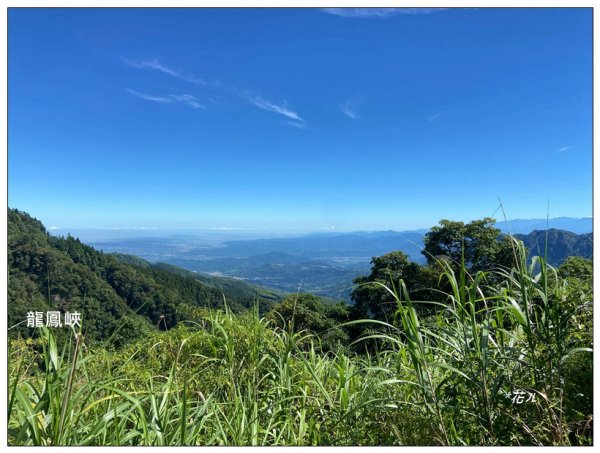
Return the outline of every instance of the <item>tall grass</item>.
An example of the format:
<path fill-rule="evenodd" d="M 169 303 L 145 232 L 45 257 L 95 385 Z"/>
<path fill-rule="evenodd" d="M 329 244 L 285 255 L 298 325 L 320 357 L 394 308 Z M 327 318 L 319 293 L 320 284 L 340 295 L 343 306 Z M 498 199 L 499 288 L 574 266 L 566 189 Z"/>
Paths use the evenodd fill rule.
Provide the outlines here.
<path fill-rule="evenodd" d="M 253 311 L 238 316 L 226 311 L 199 311 L 187 325 L 156 334 L 114 353 L 97 347 L 86 351 L 84 339 L 76 332 L 59 353 L 51 330 L 45 329 L 39 340 L 13 340 L 10 346 L 9 415 L 9 442 L 14 445 L 473 445 L 562 445 L 591 443 L 591 414 L 566 413 L 565 404 L 571 398 L 564 380 L 572 359 L 592 361 L 588 343 L 577 331 L 578 319 L 589 315 L 589 306 L 573 303 L 569 289 L 552 268 L 539 258 L 528 265 L 523 245 L 515 241 L 516 268 L 468 275 L 463 264 L 457 272 L 446 262 L 442 277 L 450 287 L 446 303 L 412 301 L 402 280 L 385 287 L 397 308 L 393 322 L 363 320 L 350 322 L 375 327 L 358 340 L 378 343 L 374 353 L 353 354 L 346 349 L 324 353 L 313 333 L 293 330 L 293 319 L 283 328 L 277 328 Z M 519 405 L 511 401 L 511 392 L 523 390 L 536 399 Z M 424 303 L 434 304 L 435 314 L 423 318 L 417 305 Z"/>

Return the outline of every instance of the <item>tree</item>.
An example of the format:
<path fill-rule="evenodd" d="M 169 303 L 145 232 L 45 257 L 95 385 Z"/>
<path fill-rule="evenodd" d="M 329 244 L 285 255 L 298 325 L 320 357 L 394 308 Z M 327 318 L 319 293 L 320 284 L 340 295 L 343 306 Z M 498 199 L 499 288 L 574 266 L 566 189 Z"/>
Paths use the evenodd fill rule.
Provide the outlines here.
<path fill-rule="evenodd" d="M 349 336 L 345 329 L 338 325 L 350 320 L 348 306 L 343 302 L 336 304 L 326 304 L 317 296 L 311 294 L 303 293 L 287 296 L 280 304 L 276 306 L 267 314 L 267 318 L 284 329 L 292 327 L 294 332 L 307 331 L 317 335 L 324 351 L 333 350 L 349 343 Z"/>
<path fill-rule="evenodd" d="M 390 289 L 395 288 L 399 290 L 398 285 L 401 278 L 410 292 L 422 287 L 424 274 L 422 267 L 415 263 L 409 261 L 408 257 L 404 252 L 396 251 L 379 257 L 374 257 L 371 261 L 372 266 L 370 275 L 355 278 L 354 283 L 358 285 L 351 293 L 351 297 L 355 304 L 354 308 L 355 316 L 362 317 L 366 316 L 382 320 L 390 321 L 397 307 L 394 297 L 380 284 L 386 285 Z"/>
<path fill-rule="evenodd" d="M 593 270 L 593 261 L 582 257 L 574 256 L 570 256 L 557 268 L 561 277 L 566 278 L 570 277 L 579 279 L 581 283 L 585 283 L 590 290 L 592 286 Z"/>
<path fill-rule="evenodd" d="M 511 266 L 513 256 L 510 242 L 502 237 L 500 230 L 494 227 L 495 220 L 487 217 L 480 220 L 475 220 L 467 224 L 463 222 L 452 221 L 444 219 L 439 222 L 441 226 L 435 226 L 425 236 L 425 246 L 422 252 L 425 256 L 429 265 L 433 265 L 439 258 L 447 258 L 456 270 L 460 267 L 464 255 L 464 260 L 467 270 L 472 273 L 491 269 L 500 266 Z"/>

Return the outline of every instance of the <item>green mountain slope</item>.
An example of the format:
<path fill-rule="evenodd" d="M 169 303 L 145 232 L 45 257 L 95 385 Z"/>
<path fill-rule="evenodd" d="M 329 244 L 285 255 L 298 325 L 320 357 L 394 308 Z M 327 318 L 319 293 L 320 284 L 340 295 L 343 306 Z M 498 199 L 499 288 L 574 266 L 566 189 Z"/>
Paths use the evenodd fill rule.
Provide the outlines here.
<path fill-rule="evenodd" d="M 548 229 L 546 234 L 546 230 L 535 230 L 528 234 L 516 234 L 515 237 L 522 241 L 526 246 L 530 256 L 545 256 L 546 246 L 546 236 L 547 238 L 547 242 L 548 262 L 553 266 L 558 266 L 564 262 L 569 256 L 577 256 L 592 260 L 593 252 L 593 233 L 582 234 L 578 234 L 568 231 L 556 229 Z"/>
<path fill-rule="evenodd" d="M 109 339 L 112 344 L 119 345 L 147 334 L 150 330 L 170 328 L 183 319 L 186 306 L 218 308 L 223 306 L 225 299 L 229 308 L 236 312 L 243 311 L 258 302 L 261 311 L 266 311 L 281 299 L 280 294 L 251 287 L 240 282 L 220 281 L 213 279 L 206 283 L 171 266 L 151 265 L 140 259 L 101 253 L 70 236 L 65 238 L 49 236 L 42 223 L 24 212 L 8 209 L 8 318 L 11 336 L 30 335 L 32 328 L 26 326 L 27 313 L 33 311 L 77 311 L 82 314 L 84 333 L 88 341 Z M 58 336 L 65 333 L 67 329 L 57 329 Z"/>

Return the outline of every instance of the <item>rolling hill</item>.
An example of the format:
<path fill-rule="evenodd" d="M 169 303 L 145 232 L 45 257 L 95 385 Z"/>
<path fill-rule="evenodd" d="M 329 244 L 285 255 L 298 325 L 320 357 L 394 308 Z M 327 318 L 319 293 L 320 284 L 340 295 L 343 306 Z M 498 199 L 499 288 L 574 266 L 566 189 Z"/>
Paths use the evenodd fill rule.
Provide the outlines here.
<path fill-rule="evenodd" d="M 536 230 L 526 235 L 520 234 L 514 235 L 524 243 L 528 250 L 530 256 L 533 255 L 545 256 L 546 250 L 546 237 L 547 243 L 548 263 L 554 266 L 558 266 L 564 262 L 567 257 L 572 256 L 578 256 L 589 259 L 593 258 L 593 233 L 588 233 L 579 235 L 569 231 L 554 229 L 546 230 Z"/>
<path fill-rule="evenodd" d="M 113 344 L 118 345 L 141 336 L 154 328 L 169 329 L 182 319 L 182 311 L 187 307 L 221 308 L 226 300 L 228 307 L 234 311 L 241 311 L 258 304 L 260 311 L 264 313 L 283 298 L 280 292 L 258 288 L 237 280 L 213 277 L 200 279 L 188 271 L 170 266 L 152 264 L 136 257 L 102 253 L 70 236 L 60 237 L 50 236 L 42 223 L 24 212 L 10 209 L 8 213 L 8 318 L 11 335 L 30 333 L 25 323 L 28 311 L 79 311 L 84 321 L 86 338 L 90 340 L 110 340 Z"/>

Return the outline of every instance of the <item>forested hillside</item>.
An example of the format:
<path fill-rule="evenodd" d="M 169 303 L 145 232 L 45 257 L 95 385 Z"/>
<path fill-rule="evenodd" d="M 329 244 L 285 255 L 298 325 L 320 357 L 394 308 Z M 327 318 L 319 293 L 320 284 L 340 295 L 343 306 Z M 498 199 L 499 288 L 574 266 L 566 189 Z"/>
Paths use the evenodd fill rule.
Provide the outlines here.
<path fill-rule="evenodd" d="M 52 310 L 81 312 L 85 323 L 86 340 L 110 339 L 112 344 L 119 345 L 141 336 L 150 330 L 171 328 L 182 319 L 185 306 L 223 308 L 225 301 L 231 310 L 238 312 L 257 304 L 264 313 L 282 298 L 280 293 L 259 289 L 231 279 L 207 278 L 203 283 L 192 274 L 172 266 L 152 265 L 138 258 L 101 253 L 70 236 L 64 238 L 50 236 L 41 222 L 21 211 L 11 209 L 8 213 L 8 265 L 9 269 L 8 302 L 9 326 L 15 326 L 10 331 L 12 335 L 30 335 L 29 329 L 24 324 L 27 312 Z"/>
<path fill-rule="evenodd" d="M 548 263 L 554 266 L 560 266 L 569 256 L 576 256 L 588 259 L 592 259 L 593 253 L 593 233 L 578 234 L 568 231 L 556 229 L 551 229 L 547 230 L 536 230 L 526 235 L 518 234 L 514 236 L 522 241 L 527 248 L 531 256 L 539 255 L 544 256 L 547 254 Z"/>
<path fill-rule="evenodd" d="M 522 241 L 502 235 L 489 218 L 467 223 L 443 220 L 425 236 L 426 266 L 411 262 L 407 254 L 397 251 L 373 258 L 370 274 L 357 278 L 352 297 L 355 305 L 329 304 L 311 294 L 290 294 L 278 304 L 279 295 L 255 291 L 242 282 L 202 276 L 167 265 L 153 265 L 136 257 L 101 253 L 71 237 L 59 238 L 49 236 L 40 221 L 13 209 L 9 213 L 9 326 L 9 373 L 8 437 L 10 445 L 589 445 L 593 443 L 593 324 L 592 261 L 572 256 L 555 269 L 539 257 L 529 258 Z M 80 329 L 23 326 L 27 311 L 77 310 L 83 314 Z"/>

